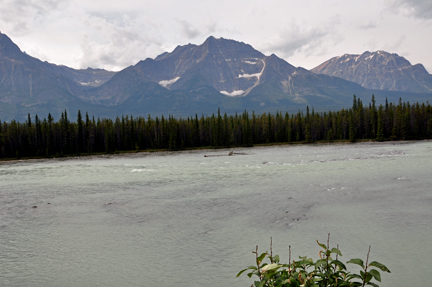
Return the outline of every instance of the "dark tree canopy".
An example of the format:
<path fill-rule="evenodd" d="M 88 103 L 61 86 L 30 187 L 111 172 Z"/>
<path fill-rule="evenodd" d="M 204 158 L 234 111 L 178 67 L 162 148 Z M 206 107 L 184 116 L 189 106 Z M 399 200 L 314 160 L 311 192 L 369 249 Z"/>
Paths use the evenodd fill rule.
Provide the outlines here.
<path fill-rule="evenodd" d="M 188 148 L 209 147 L 251 146 L 257 144 L 350 140 L 415 140 L 432 138 L 432 109 L 429 103 L 424 104 L 404 102 L 400 99 L 397 104 L 389 103 L 377 107 L 373 96 L 370 105 L 363 105 L 362 101 L 354 96 L 352 108 L 321 113 L 317 113 L 307 107 L 306 114 L 300 112 L 292 114 L 278 112 L 273 114 L 267 113 L 259 115 L 245 111 L 241 114 L 230 115 L 224 114 L 218 109 L 217 113 L 207 117 L 198 115 L 184 119 L 171 116 L 158 118 L 123 116 L 114 120 L 110 119 L 90 118 L 87 113 L 82 117 L 81 111 L 78 111 L 76 122 L 70 122 L 66 110 L 57 122 L 50 114 L 42 120 L 36 115 L 33 121 L 30 115 L 25 123 L 14 121 L 0 123 L 0 158 L 43 157 L 98 153 L 109 153 L 119 151 L 150 150 L 166 149 L 175 150 Z"/>

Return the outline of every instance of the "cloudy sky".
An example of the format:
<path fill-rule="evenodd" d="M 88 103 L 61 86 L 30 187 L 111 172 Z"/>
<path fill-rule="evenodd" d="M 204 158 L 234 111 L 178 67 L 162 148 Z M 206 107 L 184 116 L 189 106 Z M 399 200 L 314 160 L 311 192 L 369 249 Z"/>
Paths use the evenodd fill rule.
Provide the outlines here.
<path fill-rule="evenodd" d="M 200 44 L 211 35 L 245 42 L 267 55 L 274 53 L 295 66 L 300 66 L 310 69 L 333 57 L 345 54 L 360 54 L 366 51 L 383 50 L 403 56 L 413 64 L 420 63 L 432 74 L 432 0 L 265 0 L 158 0 L 0 0 L 0 31 L 8 36 L 24 51 L 33 56 L 52 63 L 65 65 L 75 68 L 104 68 L 110 70 L 120 70 L 148 57 L 153 58 L 165 51 L 172 51 L 177 45 Z"/>

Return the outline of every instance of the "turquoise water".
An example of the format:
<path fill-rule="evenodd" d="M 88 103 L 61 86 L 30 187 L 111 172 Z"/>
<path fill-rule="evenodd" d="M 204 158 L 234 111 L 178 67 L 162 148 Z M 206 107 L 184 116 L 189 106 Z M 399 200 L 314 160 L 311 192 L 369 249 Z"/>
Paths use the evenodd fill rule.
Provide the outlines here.
<path fill-rule="evenodd" d="M 339 244 L 343 254 L 342 262 L 357 256 L 364 259 L 371 244 L 371 259 L 385 263 L 393 274 L 383 274 L 381 286 L 428 286 L 428 266 L 431 262 L 432 250 L 430 246 L 432 205 L 432 141 L 421 142 L 365 143 L 346 145 L 319 145 L 260 147 L 234 150 L 235 155 L 227 156 L 230 150 L 218 150 L 94 157 L 2 163 L 0 169 L 0 286 L 250 286 L 252 281 L 246 277 L 235 278 L 237 272 L 253 263 L 255 245 L 263 252 L 269 250 L 270 237 L 273 237 L 273 251 L 288 261 L 288 244 L 292 247 L 293 256 L 306 255 L 316 258 L 319 250 L 315 240 L 326 241 L 329 232 L 331 245 Z"/>

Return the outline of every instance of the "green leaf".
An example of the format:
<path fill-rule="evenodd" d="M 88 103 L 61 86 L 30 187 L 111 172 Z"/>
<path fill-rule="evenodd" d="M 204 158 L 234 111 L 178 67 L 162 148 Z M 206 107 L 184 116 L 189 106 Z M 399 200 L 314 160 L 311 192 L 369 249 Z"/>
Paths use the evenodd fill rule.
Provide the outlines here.
<path fill-rule="evenodd" d="M 326 264 L 327 260 L 326 262 L 326 259 L 319 259 L 321 260 L 317 260 L 317 262 L 315 264 L 316 268 L 317 268 L 322 265 Z"/>
<path fill-rule="evenodd" d="M 245 268 L 247 269 L 244 269 L 239 272 L 236 277 L 238 277 L 243 273 L 249 269 L 250 268 Z"/>
<path fill-rule="evenodd" d="M 379 287 L 377 284 L 370 282 L 366 284 L 374 287 Z"/>
<path fill-rule="evenodd" d="M 370 263 L 369 266 L 373 266 L 378 268 L 383 271 L 390 273 L 391 273 L 389 269 L 384 265 L 378 262 L 374 261 Z"/>
<path fill-rule="evenodd" d="M 317 240 L 318 245 L 322 247 L 323 249 L 327 250 L 327 247 L 323 244 L 321 244 L 318 240 L 317 238 L 316 242 Z"/>
<path fill-rule="evenodd" d="M 268 253 L 262 253 L 257 259 L 258 262 L 262 262 L 263 260 L 267 254 Z"/>
<path fill-rule="evenodd" d="M 349 279 L 353 279 L 354 278 L 361 279 L 362 281 L 362 277 L 360 275 L 356 274 L 350 274 L 350 275 L 346 277 Z"/>
<path fill-rule="evenodd" d="M 343 270 L 346 270 L 346 266 L 340 261 L 338 260 L 334 260 L 330 263 L 333 264 L 334 264 L 338 266 Z"/>
<path fill-rule="evenodd" d="M 261 270 L 264 272 L 272 270 L 276 270 L 281 267 L 283 266 L 279 264 L 267 264 L 269 265 L 265 265 L 264 268 L 263 266 Z"/>
<path fill-rule="evenodd" d="M 341 256 L 342 256 L 342 254 L 340 250 L 336 248 L 332 248 L 331 251 L 331 253 L 336 253 Z"/>
<path fill-rule="evenodd" d="M 313 260 L 306 259 L 308 260 L 304 260 L 298 261 L 296 262 L 297 266 L 300 266 L 305 265 L 310 266 L 313 262 Z"/>
<path fill-rule="evenodd" d="M 348 263 L 356 264 L 360 266 L 364 269 L 365 268 L 364 265 L 363 260 L 356 258 L 357 259 L 352 259 L 347 262 Z"/>
<path fill-rule="evenodd" d="M 291 283 L 289 286 L 294 287 L 299 287 L 300 285 L 299 281 L 297 280 L 299 279 L 296 279 L 292 277 L 289 279 Z"/>
<path fill-rule="evenodd" d="M 273 259 L 273 262 L 278 263 L 279 263 L 280 260 L 279 255 L 275 255 L 272 259 Z"/>
<path fill-rule="evenodd" d="M 259 275 L 255 272 L 251 272 L 246 275 L 250 278 L 252 277 L 252 275 L 256 274 L 257 276 Z"/>
<path fill-rule="evenodd" d="M 381 282 L 381 277 L 379 271 L 378 271 L 374 269 L 370 270 L 367 272 L 372 275 L 375 279 L 376 280 L 380 282 Z"/>
<path fill-rule="evenodd" d="M 282 284 L 287 284 L 288 282 L 288 278 L 279 278 L 275 281 L 277 285 L 278 284 L 280 284 L 275 286 L 277 286 L 284 285 Z"/>
<path fill-rule="evenodd" d="M 364 280 L 366 283 L 369 283 L 373 277 L 369 272 L 367 272 Z"/>

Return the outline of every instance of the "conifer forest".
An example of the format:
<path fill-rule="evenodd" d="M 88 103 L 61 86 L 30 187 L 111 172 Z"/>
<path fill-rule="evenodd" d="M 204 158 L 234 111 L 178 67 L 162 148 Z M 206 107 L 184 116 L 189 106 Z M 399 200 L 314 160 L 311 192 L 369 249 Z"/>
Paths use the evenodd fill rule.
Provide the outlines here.
<path fill-rule="evenodd" d="M 248 112 L 232 115 L 222 114 L 220 110 L 211 116 L 197 115 L 187 118 L 163 117 L 134 117 L 130 115 L 122 116 L 115 119 L 102 119 L 77 112 L 76 121 L 71 121 L 66 109 L 56 121 L 50 114 L 43 119 L 36 115 L 33 119 L 30 114 L 24 123 L 14 121 L 0 123 L 0 159 L 6 159 L 40 157 L 52 157 L 128 151 L 161 150 L 176 150 L 206 147 L 230 147 L 251 146 L 259 144 L 293 143 L 300 142 L 304 143 L 321 142 L 371 140 L 416 140 L 432 138 L 432 108 L 428 102 L 411 104 L 400 99 L 398 103 L 387 103 L 377 106 L 373 95 L 370 103 L 365 105 L 354 95 L 352 108 L 318 113 L 308 107 L 305 111 L 294 113 L 283 112 L 257 114 Z"/>

